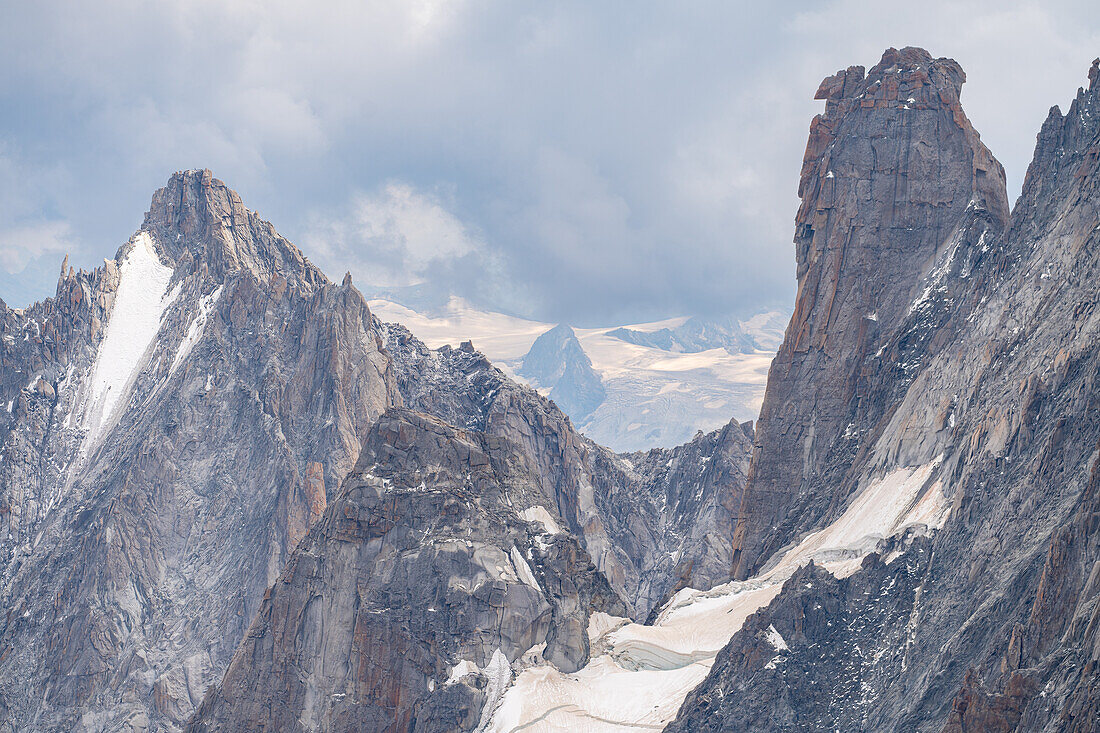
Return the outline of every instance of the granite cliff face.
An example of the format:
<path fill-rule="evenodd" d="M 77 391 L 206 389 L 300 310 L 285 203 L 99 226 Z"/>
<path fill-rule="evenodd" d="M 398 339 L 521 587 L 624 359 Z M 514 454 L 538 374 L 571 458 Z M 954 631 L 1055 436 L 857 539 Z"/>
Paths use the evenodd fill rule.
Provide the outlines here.
<path fill-rule="evenodd" d="M 857 422 L 852 429 L 862 443 L 842 469 L 833 472 L 839 504 L 854 483 L 902 466 L 931 465 L 927 491 L 950 504 L 942 529 L 899 548 L 894 540 L 881 544 L 854 575 L 838 582 L 820 571 L 804 571 L 735 635 L 702 685 L 690 694 L 672 730 L 725 730 L 772 717 L 776 730 L 828 729 L 950 731 L 1097 731 L 1098 647 L 1096 459 L 1100 428 L 1093 417 L 1100 346 L 1094 309 L 1100 237 L 1100 123 L 1100 71 L 1094 61 L 1088 81 L 1064 116 L 1056 107 L 1042 128 L 1021 196 L 1003 232 L 964 236 L 917 282 L 924 283 L 882 353 L 893 374 L 879 373 L 863 395 L 890 403 L 873 427 Z M 760 630 L 773 625 L 785 639 L 781 655 L 763 644 Z M 750 472 L 746 504 L 756 489 Z M 760 547 L 786 541 L 781 534 Z"/>
<path fill-rule="evenodd" d="M 888 50 L 866 76 L 862 67 L 852 67 L 824 80 L 815 96 L 826 101 L 825 112 L 812 121 L 799 187 L 802 202 L 796 218 L 795 243 L 799 286 L 794 313 L 772 367 L 757 429 L 754 455 L 735 537 L 734 576 L 744 579 L 793 538 L 838 511 L 855 482 L 847 469 L 894 406 L 913 366 L 886 353 L 931 306 L 921 300 L 941 287 L 939 268 L 968 269 L 972 250 L 1003 228 L 1009 216 L 1003 169 L 981 142 L 960 107 L 959 94 L 966 75 L 952 59 L 934 59 L 922 49 Z M 910 356 L 918 362 L 937 344 L 921 343 Z"/>
<path fill-rule="evenodd" d="M 516 445 L 478 433 L 462 431 L 419 413 L 390 411 L 376 425 L 351 478 L 270 592 L 217 692 L 202 705 L 190 730 L 472 730 L 481 719 L 484 704 L 494 705 L 512 675 L 512 667 L 547 659 L 562 669 L 575 669 L 588 660 L 587 620 L 593 610 L 624 614 L 624 605 L 573 538 L 546 514 L 536 471 Z"/>

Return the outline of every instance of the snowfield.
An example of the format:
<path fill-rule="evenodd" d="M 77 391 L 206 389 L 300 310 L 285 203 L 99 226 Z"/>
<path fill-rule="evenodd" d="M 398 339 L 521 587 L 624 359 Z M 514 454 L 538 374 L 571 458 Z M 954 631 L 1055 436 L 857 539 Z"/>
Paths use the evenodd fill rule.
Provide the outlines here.
<path fill-rule="evenodd" d="M 709 431 L 727 424 L 730 419 L 755 420 L 759 412 L 773 351 L 733 355 L 720 348 L 694 353 L 678 353 L 630 343 L 607 334 L 620 326 L 573 330 L 608 392 L 606 399 L 578 428 L 597 442 L 621 452 L 679 445 L 690 440 L 698 430 Z M 477 310 L 459 298 L 452 298 L 440 316 L 428 316 L 387 300 L 370 300 L 368 306 L 379 319 L 404 325 L 432 349 L 469 340 L 511 378 L 525 383 L 514 371 L 537 337 L 555 325 Z M 745 330 L 769 345 L 778 345 L 783 332 L 775 333 L 768 314 L 761 314 L 741 323 Z M 686 316 L 657 322 L 627 325 L 630 330 L 650 332 L 682 325 Z"/>
<path fill-rule="evenodd" d="M 89 449 L 95 446 L 111 424 L 117 410 L 125 408 L 127 395 L 135 378 L 142 368 L 144 356 L 159 330 L 164 311 L 175 297 L 166 291 L 174 270 L 159 261 L 150 234 L 140 231 L 130 239 L 130 247 L 119 267 L 119 283 L 103 340 L 100 344 L 88 384 L 82 426 L 87 431 L 82 448 Z"/>
<path fill-rule="evenodd" d="M 652 627 L 594 613 L 588 628 L 594 654 L 588 665 L 574 674 L 564 674 L 548 663 L 522 670 L 496 709 L 487 729 L 496 733 L 548 733 L 560 730 L 593 733 L 659 730 L 673 720 L 687 694 L 705 678 L 717 654 L 753 612 L 768 604 L 779 592 L 783 583 L 800 567 L 813 560 L 840 578 L 856 572 L 865 556 L 879 547 L 881 541 L 916 525 L 932 531 L 943 526 L 950 508 L 936 474 L 942 456 L 922 466 L 899 468 L 869 482 L 837 520 L 821 530 L 809 534 L 756 577 L 742 582 L 731 582 L 706 591 L 683 589 L 669 601 Z M 786 641 L 776 632 L 768 637 L 777 650 L 786 650 Z"/>

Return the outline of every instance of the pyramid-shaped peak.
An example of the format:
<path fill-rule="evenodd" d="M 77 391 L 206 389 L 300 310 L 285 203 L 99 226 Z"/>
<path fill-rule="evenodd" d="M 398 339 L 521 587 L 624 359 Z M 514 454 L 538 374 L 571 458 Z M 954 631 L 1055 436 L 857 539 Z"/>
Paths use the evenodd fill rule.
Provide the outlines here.
<path fill-rule="evenodd" d="M 169 231 L 180 235 L 180 239 L 197 239 L 210 228 L 233 224 L 236 219 L 247 219 L 250 213 L 244 206 L 240 196 L 223 182 L 215 177 L 209 169 L 178 171 L 171 176 L 165 186 L 154 193 L 150 207 L 145 217 L 145 228 Z"/>
<path fill-rule="evenodd" d="M 575 333 L 572 327 L 566 323 L 559 323 L 542 335 L 551 334 L 553 338 L 563 339 L 575 338 Z"/>
<path fill-rule="evenodd" d="M 276 232 L 273 226 L 245 206 L 239 194 L 213 175 L 209 168 L 175 172 L 165 185 L 154 193 L 142 229 L 151 231 L 166 255 L 175 263 L 189 259 L 204 263 L 219 279 L 231 272 L 246 270 L 265 282 L 276 276 L 292 280 L 302 280 L 309 286 L 326 281 L 324 275 L 291 243 Z"/>
<path fill-rule="evenodd" d="M 560 323 L 543 333 L 535 340 L 527 353 L 523 358 L 518 371 L 521 375 L 529 377 L 546 386 L 552 385 L 567 368 L 568 363 L 574 361 L 591 368 L 590 359 L 584 351 L 572 327 L 564 323 Z"/>
<path fill-rule="evenodd" d="M 170 212 L 186 205 L 194 206 L 200 203 L 199 198 L 212 188 L 224 188 L 225 184 L 214 177 L 209 169 L 177 171 L 170 176 L 166 184 L 155 192 L 146 219 L 161 219 L 168 216 Z"/>

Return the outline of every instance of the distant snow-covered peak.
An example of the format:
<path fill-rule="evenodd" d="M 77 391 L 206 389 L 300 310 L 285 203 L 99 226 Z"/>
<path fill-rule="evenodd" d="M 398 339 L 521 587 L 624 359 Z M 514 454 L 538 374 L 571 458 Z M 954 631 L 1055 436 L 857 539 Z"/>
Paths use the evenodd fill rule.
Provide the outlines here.
<path fill-rule="evenodd" d="M 759 347 L 732 352 L 723 345 L 699 343 L 694 351 L 664 349 L 642 337 L 628 342 L 617 331 L 651 334 L 683 329 L 693 318 L 679 317 L 644 323 L 571 329 L 604 389 L 602 401 L 594 407 L 582 399 L 583 407 L 569 415 L 582 431 L 598 442 L 623 452 L 678 445 L 690 439 L 698 430 L 714 430 L 732 420 L 755 420 L 763 397 L 768 368 L 775 349 L 781 341 L 787 315 L 779 311 L 767 311 L 733 323 Z M 520 381 L 529 381 L 550 397 L 558 381 L 545 384 L 532 370 L 521 368 L 537 339 L 558 325 L 478 309 L 459 297 L 451 297 L 444 308 L 428 315 L 391 301 L 377 298 L 368 302 L 371 310 L 380 320 L 404 325 L 431 348 L 470 341 L 508 375 Z M 573 389 L 579 385 L 564 385 L 557 393 L 592 394 L 590 378 L 584 390 Z M 570 414 L 569 404 L 558 404 Z"/>

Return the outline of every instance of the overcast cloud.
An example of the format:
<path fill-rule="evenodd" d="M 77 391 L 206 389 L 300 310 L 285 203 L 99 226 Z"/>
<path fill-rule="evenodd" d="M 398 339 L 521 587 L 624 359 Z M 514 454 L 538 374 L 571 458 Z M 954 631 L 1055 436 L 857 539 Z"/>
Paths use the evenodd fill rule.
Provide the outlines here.
<path fill-rule="evenodd" d="M 962 98 L 967 113 L 1009 173 L 1010 196 L 1016 196 L 1041 123 L 1051 105 L 1067 106 L 1100 48 L 1100 12 L 1092 2 L 880 2 L 732 3 L 415 1 L 322 3 L 236 1 L 33 3 L 0 0 L 0 297 L 16 306 L 52 293 L 61 254 L 88 268 L 115 251 L 140 223 L 152 193 L 177 169 L 208 167 L 336 279 L 349 269 L 361 287 L 423 284 L 528 316 L 587 325 L 678 315 L 737 311 L 791 299 L 794 288 L 791 238 L 798 174 L 810 118 L 822 108 L 812 98 L 820 79 L 849 64 L 873 65 L 887 46 L 919 45 L 960 62 L 969 76 Z"/>

